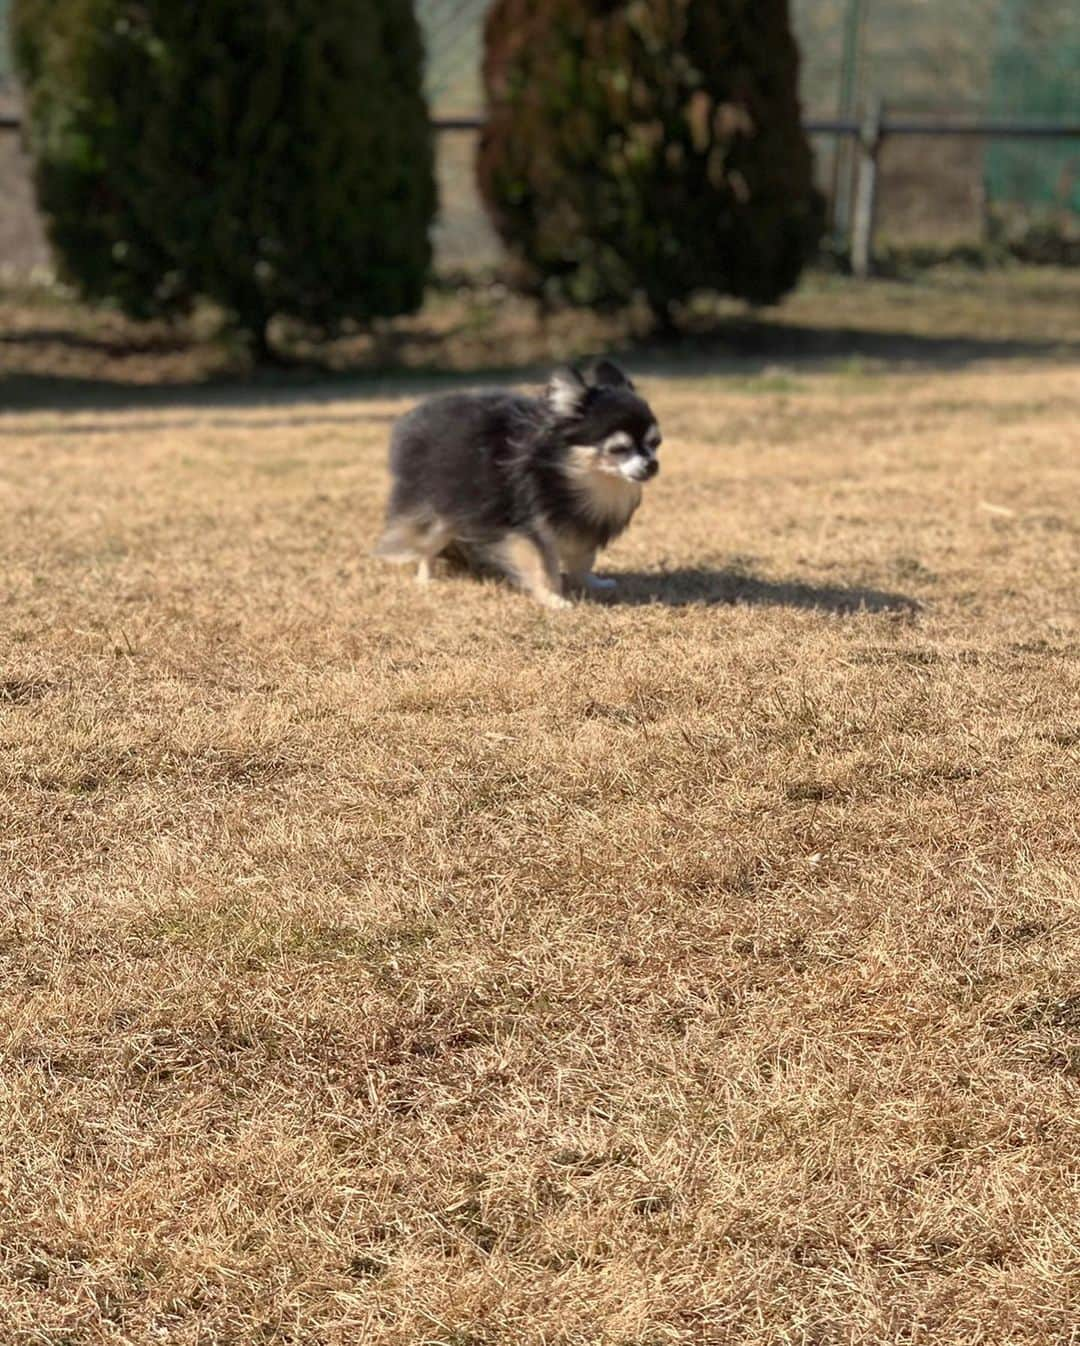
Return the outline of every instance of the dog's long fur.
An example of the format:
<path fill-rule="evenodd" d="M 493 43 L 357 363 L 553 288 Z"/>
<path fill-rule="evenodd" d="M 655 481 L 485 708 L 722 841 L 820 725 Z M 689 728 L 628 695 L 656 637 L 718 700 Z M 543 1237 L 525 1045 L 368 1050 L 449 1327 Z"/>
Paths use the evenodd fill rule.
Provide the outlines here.
<path fill-rule="evenodd" d="M 445 395 L 425 401 L 397 422 L 391 439 L 390 462 L 393 484 L 385 532 L 376 550 L 385 560 L 418 563 L 418 578 L 427 580 L 432 559 L 451 550 L 478 568 L 495 566 L 549 607 L 566 606 L 563 589 L 602 590 L 614 585 L 591 574 L 595 555 L 625 529 L 641 501 L 642 484 L 656 474 L 660 434 L 652 411 L 620 369 L 604 360 L 584 377 L 575 369 L 556 370 L 541 398 L 497 391 Z"/>

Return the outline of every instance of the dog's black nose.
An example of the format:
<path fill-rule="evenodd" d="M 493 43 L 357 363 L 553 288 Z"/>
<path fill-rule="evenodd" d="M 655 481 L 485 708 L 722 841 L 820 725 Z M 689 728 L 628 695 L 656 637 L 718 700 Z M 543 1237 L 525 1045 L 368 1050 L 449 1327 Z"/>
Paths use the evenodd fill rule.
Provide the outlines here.
<path fill-rule="evenodd" d="M 649 461 L 646 470 L 646 476 L 648 480 L 656 476 L 659 471 L 659 463 L 655 458 Z"/>

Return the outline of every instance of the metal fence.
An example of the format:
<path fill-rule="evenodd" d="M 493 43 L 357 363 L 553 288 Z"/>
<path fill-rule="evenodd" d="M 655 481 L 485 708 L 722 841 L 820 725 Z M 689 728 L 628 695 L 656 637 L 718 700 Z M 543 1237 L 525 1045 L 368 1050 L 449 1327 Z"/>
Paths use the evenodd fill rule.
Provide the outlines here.
<path fill-rule="evenodd" d="M 864 110 L 883 102 L 887 120 L 925 123 L 994 121 L 1080 122 L 1080 0 L 791 0 L 793 21 L 802 52 L 801 94 L 809 123 L 856 122 Z M 1080 214 L 1080 141 L 1057 138 L 1024 142 L 913 134 L 889 135 L 877 148 L 875 214 L 881 240 L 939 245 L 981 240 L 995 204 L 1011 203 Z M 476 117 L 482 106 L 480 74 L 483 21 L 491 0 L 415 0 L 427 43 L 427 92 L 436 119 Z M 475 133 L 463 128 L 439 135 L 439 172 L 442 208 L 436 240 L 439 263 L 446 270 L 481 269 L 498 262 L 499 252 L 476 195 L 472 169 Z M 838 232 L 845 235 L 855 212 L 858 145 L 855 135 L 814 134 L 820 184 L 828 195 Z M 0 135 L 0 188 L 8 205 L 0 216 L 0 264 L 11 259 L 12 212 L 27 209 L 25 187 L 10 182 L 21 170 L 9 136 Z M 11 109 L 10 63 L 5 34 L 9 0 L 0 0 L 0 118 Z M 40 251 L 33 227 L 13 230 Z"/>
<path fill-rule="evenodd" d="M 1080 138 L 995 139 L 970 133 L 970 126 L 991 119 L 1001 127 L 1027 122 L 1080 125 L 1080 0 L 792 0 L 792 16 L 802 55 L 801 96 L 815 144 L 819 181 L 828 196 L 837 237 L 848 239 L 855 214 L 859 157 L 857 134 L 836 134 L 835 123 L 857 124 L 863 112 L 877 107 L 903 129 L 876 142 L 873 217 L 880 240 L 902 244 L 980 243 L 997 202 L 1080 211 Z M 427 37 L 429 94 L 436 117 L 457 118 L 479 113 L 482 100 L 479 76 L 482 24 L 489 0 L 420 0 L 420 13 Z M 465 131 L 443 136 L 443 216 L 440 228 L 440 253 L 450 265 L 484 264 L 498 257 L 469 174 L 472 146 Z M 939 134 L 947 124 L 965 128 L 957 137 Z"/>
<path fill-rule="evenodd" d="M 850 117 L 879 103 L 900 120 L 1005 126 L 1080 124 L 1080 5 L 1070 0 L 793 0 L 793 12 L 803 54 L 803 103 L 813 116 L 833 107 L 838 115 Z M 939 242 L 952 236 L 977 239 L 1001 207 L 1072 212 L 1080 211 L 1080 142 L 1074 137 L 963 137 L 891 137 L 880 154 L 882 231 L 893 237 Z M 855 145 L 835 142 L 818 147 L 835 214 L 844 226 L 853 206 Z"/>

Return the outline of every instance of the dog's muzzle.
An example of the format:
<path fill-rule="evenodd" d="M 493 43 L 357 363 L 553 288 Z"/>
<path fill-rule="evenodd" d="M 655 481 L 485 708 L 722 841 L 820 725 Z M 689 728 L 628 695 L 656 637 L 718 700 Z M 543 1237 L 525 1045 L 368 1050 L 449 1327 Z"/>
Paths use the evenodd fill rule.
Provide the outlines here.
<path fill-rule="evenodd" d="M 619 465 L 619 470 L 625 478 L 636 483 L 641 483 L 649 480 L 659 472 L 659 464 L 654 457 L 647 457 L 643 454 L 636 454 L 632 459 L 626 460 Z"/>

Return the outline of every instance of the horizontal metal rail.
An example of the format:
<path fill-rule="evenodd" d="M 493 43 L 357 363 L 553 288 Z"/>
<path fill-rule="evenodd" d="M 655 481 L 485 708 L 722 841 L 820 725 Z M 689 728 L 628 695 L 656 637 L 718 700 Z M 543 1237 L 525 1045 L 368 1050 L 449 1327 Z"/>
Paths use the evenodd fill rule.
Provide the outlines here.
<path fill-rule="evenodd" d="M 883 119 L 878 127 L 881 137 L 896 135 L 913 136 L 955 136 L 981 138 L 1064 139 L 1080 138 L 1080 123 L 1034 123 L 985 121 L 930 121 L 903 119 Z M 864 132 L 865 122 L 858 120 L 831 118 L 811 118 L 803 123 L 807 134 L 860 137 Z M 432 125 L 436 131 L 474 131 L 482 129 L 485 124 L 484 116 L 464 114 L 433 118 Z"/>
<path fill-rule="evenodd" d="M 1080 138 L 1080 123 L 1033 123 L 988 121 L 984 122 L 938 122 L 883 118 L 877 128 L 881 137 L 897 135 L 943 137 L 953 136 L 992 139 L 1003 138 L 1036 139 Z M 834 119 L 811 119 L 803 124 L 808 134 L 843 135 L 859 137 L 864 133 L 865 123 L 861 121 Z"/>
<path fill-rule="evenodd" d="M 1080 123 L 966 122 L 928 121 L 900 119 L 883 119 L 878 128 L 882 138 L 897 135 L 909 136 L 1036 139 L 1080 139 Z M 803 125 L 808 134 L 859 137 L 864 133 L 864 122 L 846 119 L 810 118 Z M 485 124 L 485 118 L 475 113 L 434 117 L 431 125 L 436 132 L 479 131 Z M 19 130 L 23 119 L 15 113 L 0 113 L 0 130 Z"/>
<path fill-rule="evenodd" d="M 480 131 L 486 123 L 486 118 L 473 114 L 464 114 L 454 116 L 436 117 L 432 119 L 432 127 L 436 132 L 451 131 Z"/>

